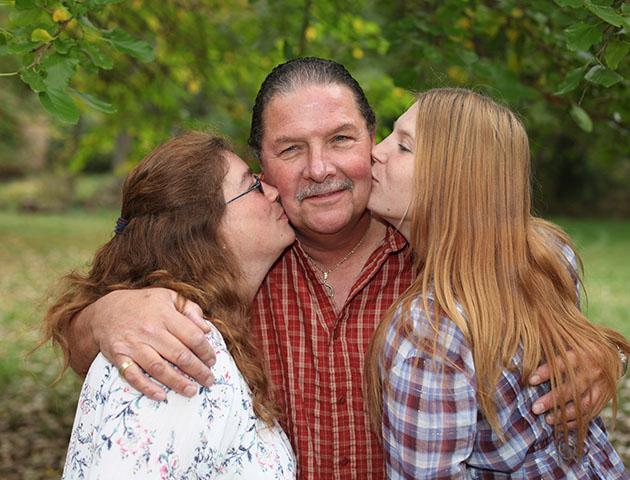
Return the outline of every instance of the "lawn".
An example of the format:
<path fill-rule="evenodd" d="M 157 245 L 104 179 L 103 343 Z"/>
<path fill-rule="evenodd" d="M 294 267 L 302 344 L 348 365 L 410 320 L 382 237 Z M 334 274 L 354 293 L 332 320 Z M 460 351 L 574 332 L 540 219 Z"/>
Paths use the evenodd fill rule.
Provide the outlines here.
<path fill-rule="evenodd" d="M 48 387 L 59 371 L 50 348 L 39 349 L 26 364 L 23 356 L 36 343 L 39 334 L 38 327 L 43 311 L 42 300 L 55 279 L 72 268 L 86 265 L 96 247 L 110 238 L 118 212 L 104 210 L 87 212 L 77 211 L 59 215 L 21 214 L 0 212 L 0 263 L 2 270 L 0 277 L 0 428 L 0 479 L 35 479 L 56 478 L 60 476 L 80 383 L 74 374 L 69 373 L 52 388 Z M 630 222 L 599 220 L 576 220 L 554 219 L 566 229 L 575 241 L 585 263 L 588 298 L 587 315 L 592 321 L 615 327 L 630 337 Z M 622 410 L 613 439 L 626 464 L 630 467 L 630 406 Z M 629 382 L 627 378 L 622 393 L 622 404 L 629 403 Z"/>

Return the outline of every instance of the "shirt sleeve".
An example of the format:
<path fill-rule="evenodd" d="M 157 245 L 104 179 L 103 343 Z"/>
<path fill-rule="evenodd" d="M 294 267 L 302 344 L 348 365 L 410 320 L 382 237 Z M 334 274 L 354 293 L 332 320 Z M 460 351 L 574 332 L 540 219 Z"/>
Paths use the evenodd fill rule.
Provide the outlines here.
<path fill-rule="evenodd" d="M 400 338 L 396 341 L 395 329 L 390 327 L 388 334 L 388 350 L 393 353 L 393 363 L 385 375 L 390 388 L 384 388 L 383 426 L 384 442 L 389 478 L 466 479 L 465 462 L 472 452 L 477 428 L 476 382 L 471 351 L 460 330 L 446 318 L 442 323 L 437 349 L 445 351 L 446 359 L 432 355 L 407 338 Z M 415 328 L 414 335 L 435 335 L 422 308 L 414 308 L 411 313 Z"/>
<path fill-rule="evenodd" d="M 198 394 L 188 398 L 169 390 L 165 402 L 154 401 L 131 388 L 118 374 L 117 369 L 100 354 L 94 362 L 84 384 L 79 401 L 64 470 L 64 479 L 75 478 L 104 479 L 120 478 L 149 479 L 193 478 L 221 469 L 221 463 L 229 460 L 230 453 L 236 443 L 236 426 L 243 421 L 243 396 L 237 381 L 239 372 L 222 344 L 212 337 L 213 331 L 207 339 L 216 347 L 217 361 L 213 369 L 216 381 L 212 387 L 200 387 Z"/>

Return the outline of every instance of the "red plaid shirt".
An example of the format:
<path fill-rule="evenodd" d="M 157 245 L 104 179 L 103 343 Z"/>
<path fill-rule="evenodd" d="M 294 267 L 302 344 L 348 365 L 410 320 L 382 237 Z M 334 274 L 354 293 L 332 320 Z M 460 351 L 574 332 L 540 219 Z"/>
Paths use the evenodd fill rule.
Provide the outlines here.
<path fill-rule="evenodd" d="M 371 255 L 351 291 L 342 310 L 337 314 L 302 249 L 297 243 L 282 256 L 269 273 L 253 304 L 253 334 L 261 340 L 277 395 L 278 401 L 286 414 L 282 426 L 291 439 L 298 461 L 299 479 L 381 479 L 385 476 L 382 450 L 370 429 L 362 394 L 362 380 L 363 360 L 371 335 L 387 309 L 415 278 L 405 239 L 389 226 L 384 241 Z"/>

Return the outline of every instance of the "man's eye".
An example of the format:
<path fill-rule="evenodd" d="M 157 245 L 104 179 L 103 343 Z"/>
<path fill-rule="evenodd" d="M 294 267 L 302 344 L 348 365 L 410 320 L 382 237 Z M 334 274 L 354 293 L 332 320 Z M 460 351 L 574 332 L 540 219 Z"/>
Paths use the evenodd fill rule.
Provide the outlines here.
<path fill-rule="evenodd" d="M 350 137 L 348 137 L 344 135 L 338 135 L 334 137 L 335 142 L 336 141 L 343 141 L 348 139 Z"/>
<path fill-rule="evenodd" d="M 286 148 L 281 151 L 281 155 L 283 153 L 286 153 L 294 151 L 297 149 L 297 146 L 293 145 L 291 146 Z"/>

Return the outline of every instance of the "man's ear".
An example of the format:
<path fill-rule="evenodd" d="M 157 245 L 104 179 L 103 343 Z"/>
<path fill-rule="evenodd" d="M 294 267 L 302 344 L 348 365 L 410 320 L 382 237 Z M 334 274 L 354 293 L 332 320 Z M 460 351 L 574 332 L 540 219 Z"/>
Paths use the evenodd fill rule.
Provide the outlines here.
<path fill-rule="evenodd" d="M 263 181 L 264 181 L 265 173 L 263 165 L 262 159 L 258 159 L 259 176 L 260 176 Z"/>

